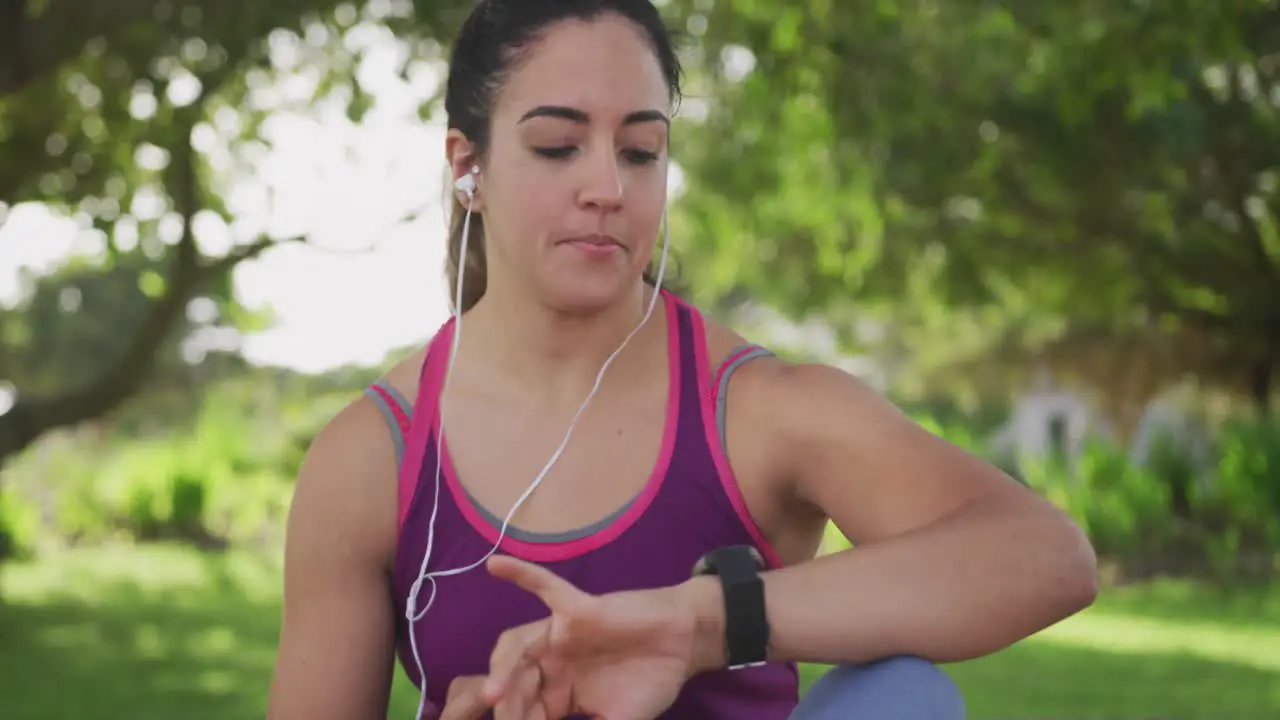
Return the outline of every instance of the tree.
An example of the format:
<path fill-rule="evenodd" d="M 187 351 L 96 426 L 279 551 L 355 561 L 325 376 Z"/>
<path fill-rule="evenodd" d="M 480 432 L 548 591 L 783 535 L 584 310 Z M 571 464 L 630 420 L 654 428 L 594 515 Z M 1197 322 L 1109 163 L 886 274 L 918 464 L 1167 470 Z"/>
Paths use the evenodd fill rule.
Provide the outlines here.
<path fill-rule="evenodd" d="M 315 95 L 343 94 L 356 116 L 369 104 L 352 75 L 358 56 L 342 46 L 343 31 L 360 22 L 381 22 L 413 34 L 426 57 L 438 51 L 429 38 L 456 21 L 466 2 L 419 3 L 420 8 L 391 2 L 343 3 L 333 0 L 283 0 L 266 3 L 243 0 L 104 0 L 87 4 L 70 0 L 0 0 L 0 223 L 6 207 L 25 202 L 44 203 L 80 220 L 86 232 L 96 233 L 108 248 L 107 263 L 97 271 L 119 280 L 119 267 L 141 268 L 143 303 L 80 308 L 102 324 L 119 329 L 125 339 L 94 360 L 94 370 L 32 385 L 32 376 L 17 384 L 16 404 L 0 418 L 0 464 L 49 430 L 101 417 L 138 391 L 154 368 L 158 352 L 182 324 L 189 304 L 200 297 L 217 301 L 223 321 L 237 316 L 230 284 L 231 268 L 280 244 L 304 238 L 256 237 L 214 255 L 202 250 L 194 226 L 200 212 L 231 220 L 221 202 L 216 177 L 195 146 L 218 110 L 232 110 L 242 119 L 241 144 L 255 143 L 259 124 L 266 113 L 252 107 L 252 82 L 271 70 L 269 49 L 272 33 L 308 34 L 310 57 L 325 73 Z M 41 346 L 20 346 L 0 332 L 0 378 L 16 380 L 22 369 L 48 359 L 37 352 Z M 58 330 L 46 326 L 49 315 L 18 318 L 11 311 L 2 319 L 9 329 L 37 320 L 44 335 L 93 324 L 59 322 Z M 141 217 L 136 208 L 145 199 L 156 211 Z M 137 246 L 125 247 L 121 237 L 137 236 Z"/>
<path fill-rule="evenodd" d="M 1189 373 L 1250 394 L 1265 409 L 1280 362 L 1280 239 L 1276 225 L 1280 210 L 1280 120 L 1275 99 L 1280 92 L 1280 5 L 1272 0 L 1236 0 L 1208 5 L 1177 3 L 936 3 L 899 0 L 870 5 L 813 0 L 784 7 L 756 0 L 687 6 L 689 27 L 704 28 L 697 60 L 708 102 L 704 119 L 681 127 L 677 151 L 690 189 L 682 207 L 683 256 L 692 284 L 714 295 L 748 294 L 797 316 L 817 312 L 847 324 L 860 313 L 879 312 L 945 330 L 946 317 L 966 317 L 984 339 L 983 348 L 1022 346 L 1064 357 L 1094 356 L 1121 338 L 1131 357 L 1162 358 L 1160 384 Z M 1114 363 L 1067 363 L 1096 375 L 1116 377 Z"/>

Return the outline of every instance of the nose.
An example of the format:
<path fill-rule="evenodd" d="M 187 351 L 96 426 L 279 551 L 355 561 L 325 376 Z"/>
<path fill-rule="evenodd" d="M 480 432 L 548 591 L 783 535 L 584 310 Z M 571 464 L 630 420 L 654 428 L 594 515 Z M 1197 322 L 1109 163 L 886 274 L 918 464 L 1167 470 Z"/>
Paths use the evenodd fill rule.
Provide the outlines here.
<path fill-rule="evenodd" d="M 621 207 L 623 196 L 623 181 L 617 158 L 611 143 L 603 143 L 601 149 L 584 160 L 584 178 L 579 202 L 588 207 L 608 211 L 614 211 Z"/>

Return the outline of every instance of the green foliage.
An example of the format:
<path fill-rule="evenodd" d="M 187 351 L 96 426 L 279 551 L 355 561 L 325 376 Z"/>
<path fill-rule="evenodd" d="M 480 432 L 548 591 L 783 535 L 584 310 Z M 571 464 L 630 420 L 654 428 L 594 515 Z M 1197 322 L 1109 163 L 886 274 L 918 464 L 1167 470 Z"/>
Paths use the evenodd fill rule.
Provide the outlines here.
<path fill-rule="evenodd" d="M 99 438 L 57 438 L 14 465 L 10 495 L 23 503 L 44 497 L 51 509 L 42 527 L 45 543 L 96 544 L 114 538 L 145 540 L 177 538 L 203 545 L 278 543 L 295 477 L 304 452 L 315 432 L 351 395 L 351 390 L 325 389 L 320 381 L 275 387 L 269 376 L 251 376 L 222 381 L 211 391 L 193 424 L 177 423 L 166 433 L 130 438 L 115 432 Z M 21 536 L 28 543 L 39 536 L 25 519 Z"/>
<path fill-rule="evenodd" d="M 1087 534 L 1099 556 L 1126 575 L 1193 574 L 1228 580 L 1275 577 L 1280 568 L 1280 421 L 1232 421 L 1219 430 L 1212 462 L 1198 464 L 1181 445 L 1157 441 L 1147 463 L 1139 465 L 1117 446 L 1097 440 L 1089 442 L 1074 463 L 1061 457 L 1021 458 L 1017 464 L 989 455 L 983 437 L 962 421 L 941 421 L 926 413 L 916 413 L 914 419 L 933 434 L 1000 465 L 1039 494 L 1070 514 Z M 849 541 L 831 524 L 821 545 L 826 552 L 849 548 Z"/>
<path fill-rule="evenodd" d="M 0 486 L 0 562 L 14 558 L 22 559 L 32 556 L 36 550 L 35 543 L 40 523 L 39 511 L 35 504 L 11 489 Z"/>
<path fill-rule="evenodd" d="M 1273 292 L 1280 280 L 1280 248 L 1275 229 L 1280 210 L 1280 122 L 1271 101 L 1280 84 L 1269 63 L 1280 48 L 1276 2 L 1075 4 L 911 3 L 892 0 L 868 4 L 807 0 L 783 12 L 759 0 L 674 4 L 690 27 L 706 28 L 691 59 L 705 113 L 690 114 L 672 138 L 689 188 L 678 212 L 690 283 L 708 297 L 747 296 L 797 317 L 817 314 L 846 329 L 867 315 L 890 320 L 892 335 L 927 325 L 938 347 L 953 343 L 945 315 L 991 309 L 1000 315 L 982 329 L 988 352 L 1016 342 L 1045 349 L 1047 338 L 1025 336 L 1026 327 L 1058 318 L 1058 334 L 1104 333 L 1112 355 L 1140 355 L 1136 348 L 1116 349 L 1128 338 L 1144 352 L 1175 345 L 1153 384 L 1168 385 L 1189 373 L 1237 391 L 1259 392 L 1249 379 L 1280 371 L 1280 320 Z M 732 59 L 752 59 L 745 76 Z"/>
<path fill-rule="evenodd" d="M 1029 463 L 1022 468 L 1030 485 L 1073 515 L 1090 537 L 1100 555 L 1118 562 L 1124 571 L 1140 575 L 1169 572 L 1201 572 L 1223 577 L 1271 575 L 1280 571 L 1280 509 L 1276 480 L 1280 475 L 1280 425 L 1274 422 L 1233 422 L 1220 430 L 1215 461 L 1201 468 L 1177 445 L 1157 443 L 1147 466 L 1137 466 L 1120 450 L 1097 442 L 1088 446 L 1073 469 L 1046 463 Z"/>
<path fill-rule="evenodd" d="M 1219 457 L 1214 476 L 1218 482 L 1202 490 L 1201 500 L 1206 514 L 1219 534 L 1216 540 L 1223 554 L 1229 557 L 1256 547 L 1280 549 L 1280 418 L 1269 422 L 1249 423 L 1236 422 L 1229 425 L 1219 441 L 1218 453 Z"/>
<path fill-rule="evenodd" d="M 1030 462 L 1023 465 L 1024 476 L 1030 486 L 1073 515 L 1091 539 L 1099 555 L 1142 560 L 1167 556 L 1179 528 L 1169 505 L 1169 494 L 1163 480 L 1148 469 L 1135 466 L 1121 450 L 1101 444 L 1092 444 L 1086 449 L 1074 470 L 1049 462 Z"/>

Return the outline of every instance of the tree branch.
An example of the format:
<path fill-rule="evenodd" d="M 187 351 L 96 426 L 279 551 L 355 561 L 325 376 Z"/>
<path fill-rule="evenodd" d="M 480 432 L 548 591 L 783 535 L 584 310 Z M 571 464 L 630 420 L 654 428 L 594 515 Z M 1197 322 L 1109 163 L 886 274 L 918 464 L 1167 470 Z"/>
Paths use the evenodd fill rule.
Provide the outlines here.
<path fill-rule="evenodd" d="M 251 39 L 261 37 L 274 28 L 291 26 L 307 13 L 326 13 L 341 4 L 342 0 L 188 0 L 169 0 L 171 11 L 162 17 L 154 0 L 46 0 L 39 15 L 26 18 L 23 0 L 0 0 L 0 75 L 0 97 L 20 91 L 80 54 L 91 40 L 101 39 L 111 48 L 137 28 L 155 28 L 153 45 L 160 45 L 169 38 L 186 34 L 199 34 L 212 44 L 233 38 Z M 159 47 L 149 47 L 143 54 L 148 60 L 158 55 Z M 15 12 L 23 19 L 10 25 L 8 19 Z M 4 35 L 14 35 L 13 42 L 7 42 Z"/>
<path fill-rule="evenodd" d="M 126 351 L 101 375 L 85 387 L 51 398 L 27 398 L 20 396 L 9 412 L 0 417 L 0 462 L 24 449 L 43 433 L 55 428 L 75 425 L 108 414 L 137 391 L 155 364 L 156 355 L 190 302 L 205 285 L 230 271 L 239 263 L 253 258 L 270 248 L 288 241 L 264 238 L 236 249 L 224 257 L 209 263 L 202 263 L 192 226 L 193 218 L 200 208 L 200 194 L 190 131 L 197 113 L 186 114 L 186 128 L 173 148 L 172 179 L 173 196 L 176 208 L 183 218 L 183 234 L 173 251 L 163 295 L 155 301 Z"/>

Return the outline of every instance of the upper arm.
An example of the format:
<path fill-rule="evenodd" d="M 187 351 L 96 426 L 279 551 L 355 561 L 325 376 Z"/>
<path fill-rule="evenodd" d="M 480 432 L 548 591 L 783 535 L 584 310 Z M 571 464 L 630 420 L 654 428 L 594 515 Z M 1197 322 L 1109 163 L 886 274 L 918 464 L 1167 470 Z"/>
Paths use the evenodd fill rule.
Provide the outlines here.
<path fill-rule="evenodd" d="M 891 404 L 884 396 L 849 374 L 828 366 L 778 363 L 755 383 L 758 405 L 772 409 L 758 419 L 769 426 L 765 436 L 778 440 L 768 448 L 781 479 L 799 500 L 823 511 L 854 544 L 870 543 L 917 529 L 940 519 L 979 499 L 1002 497 L 1017 502 L 1035 502 L 1039 499 L 992 465 L 924 429 Z"/>
<path fill-rule="evenodd" d="M 394 613 L 390 587 L 390 566 L 394 551 L 396 520 L 396 466 L 384 425 L 371 401 L 362 398 L 341 412 L 316 436 L 299 473 L 288 521 L 285 557 L 284 604 L 281 636 L 268 710 L 268 720 L 359 720 L 385 716 L 394 664 Z"/>

